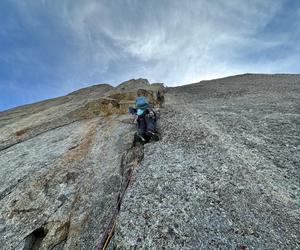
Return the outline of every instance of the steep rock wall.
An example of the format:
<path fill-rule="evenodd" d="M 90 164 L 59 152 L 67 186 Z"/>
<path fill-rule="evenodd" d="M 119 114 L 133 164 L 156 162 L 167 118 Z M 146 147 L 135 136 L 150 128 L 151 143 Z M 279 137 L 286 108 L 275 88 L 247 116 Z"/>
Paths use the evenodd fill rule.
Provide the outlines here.
<path fill-rule="evenodd" d="M 298 249 L 300 244 L 299 229 L 300 218 L 299 155 L 300 75 L 246 75 L 208 81 L 165 90 L 161 84 L 151 84 L 145 79 L 131 80 L 123 83 L 116 88 L 106 85 L 98 85 L 73 92 L 67 96 L 17 108 L 0 113 L 0 244 L 3 249 L 93 249 L 97 246 L 103 247 L 107 243 L 109 249 Z M 162 136 L 161 141 L 140 146 L 133 142 L 134 127 L 129 116 L 124 114 L 133 97 L 139 93 L 147 95 L 158 107 L 165 100 L 159 123 Z"/>
<path fill-rule="evenodd" d="M 133 173 L 133 180 L 125 196 L 117 222 L 115 234 L 110 247 L 118 249 L 298 249 L 300 245 L 299 225 L 300 221 L 300 174 L 299 170 L 300 162 L 300 75 L 242 75 L 173 88 L 168 88 L 165 97 L 165 107 L 161 113 L 160 126 L 162 130 L 162 140 L 153 144 L 145 144 L 143 160 Z"/>
<path fill-rule="evenodd" d="M 126 91 L 106 85 L 95 86 L 74 92 L 67 96 L 21 107 L 0 113 L 0 171 L 1 175 L 0 186 L 0 244 L 2 249 L 93 249 L 105 235 L 124 186 L 128 168 L 135 166 L 142 156 L 142 147 L 133 143 L 135 128 L 131 116 L 126 114 L 128 109 L 119 103 L 125 100 L 133 102 L 138 92 L 143 91 L 157 103 L 156 95 L 163 90 L 162 86 L 153 87 L 146 80 L 142 81 L 143 90 L 135 87 L 141 85 L 140 80 L 131 80 L 127 87 Z"/>

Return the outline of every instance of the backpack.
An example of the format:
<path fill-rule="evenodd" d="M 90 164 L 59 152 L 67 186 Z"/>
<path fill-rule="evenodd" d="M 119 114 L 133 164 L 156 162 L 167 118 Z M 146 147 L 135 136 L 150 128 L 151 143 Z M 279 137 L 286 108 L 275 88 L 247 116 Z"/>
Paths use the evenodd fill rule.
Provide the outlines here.
<path fill-rule="evenodd" d="M 146 109 L 149 105 L 149 103 L 146 97 L 142 96 L 140 96 L 136 98 L 135 103 L 135 107 L 141 109 Z"/>

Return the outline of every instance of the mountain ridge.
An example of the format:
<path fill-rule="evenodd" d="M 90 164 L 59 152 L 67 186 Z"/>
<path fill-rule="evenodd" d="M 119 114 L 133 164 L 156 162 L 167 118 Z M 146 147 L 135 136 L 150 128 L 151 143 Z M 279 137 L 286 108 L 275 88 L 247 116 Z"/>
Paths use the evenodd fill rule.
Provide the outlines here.
<path fill-rule="evenodd" d="M 109 83 L 101 83 L 93 84 L 89 86 L 78 89 L 65 94 L 65 95 L 42 100 L 35 102 L 22 105 L 14 107 L 4 110 L 0 110 L 0 114 L 7 111 L 18 108 L 25 107 L 25 106 L 35 104 L 42 103 L 48 100 L 60 99 L 61 97 L 65 97 L 69 95 L 71 95 L 78 92 L 79 91 L 88 90 L 92 88 L 97 88 L 97 86 L 101 86 L 104 85 L 109 87 L 116 88 L 120 86 L 122 84 L 129 81 L 134 80 L 139 80 L 144 78 L 133 78 L 123 82 L 122 82 L 115 86 Z M 174 86 L 174 88 L 195 84 L 212 81 L 235 77 L 244 76 L 295 76 L 299 76 L 299 74 L 285 73 L 273 73 L 275 74 L 270 73 L 266 74 L 260 73 L 243 73 L 245 74 L 240 74 L 211 79 L 207 80 L 201 80 L 197 82 L 193 83 L 188 83 L 177 86 Z M 170 86 L 166 86 L 164 87 L 173 88 Z M 157 84 L 155 83 L 150 83 L 153 84 Z M 145 79 L 145 80 L 149 81 L 146 79 Z"/>

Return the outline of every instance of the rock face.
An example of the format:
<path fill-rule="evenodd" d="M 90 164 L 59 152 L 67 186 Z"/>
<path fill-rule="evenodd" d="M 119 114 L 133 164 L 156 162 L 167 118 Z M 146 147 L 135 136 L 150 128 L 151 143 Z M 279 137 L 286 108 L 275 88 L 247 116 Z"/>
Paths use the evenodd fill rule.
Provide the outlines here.
<path fill-rule="evenodd" d="M 300 75 L 251 75 L 247 74 L 173 88 L 164 89 L 161 84 L 150 84 L 146 79 L 130 80 L 114 88 L 109 85 L 97 85 L 74 92 L 66 96 L 6 111 L 0 113 L 0 239 L 1 249 L 91 249 L 106 246 L 111 249 L 298 249 L 300 245 L 299 227 L 300 223 L 300 156 L 299 152 L 300 130 Z M 137 94 L 146 95 L 156 106 L 162 106 L 159 126 L 162 136 L 160 141 L 142 146 L 132 141 L 135 126 L 131 124 L 131 118 L 125 112 Z M 115 234 L 110 242 L 110 232 Z"/>
<path fill-rule="evenodd" d="M 0 249 L 93 249 L 103 237 L 112 217 L 125 181 L 128 166 L 137 164 L 144 154 L 141 147 L 133 145 L 133 134 L 136 130 L 130 115 L 126 115 L 127 107 L 134 99 L 138 92 L 145 92 L 156 105 L 161 102 L 156 98 L 162 93 L 163 87 L 159 85 L 150 85 L 146 79 L 131 80 L 125 91 L 106 85 L 99 85 L 77 91 L 66 96 L 10 110 L 0 113 L 0 171 L 1 175 L 0 184 Z"/>
<path fill-rule="evenodd" d="M 123 202 L 111 248 L 124 249 L 300 249 L 300 243 L 300 171 L 300 75 L 243 75 L 211 81 L 207 81 L 175 88 L 168 88 L 165 97 L 165 108 L 161 114 L 160 125 L 162 132 L 162 140 L 156 143 L 144 145 L 144 159 L 134 172 L 133 179 Z"/>

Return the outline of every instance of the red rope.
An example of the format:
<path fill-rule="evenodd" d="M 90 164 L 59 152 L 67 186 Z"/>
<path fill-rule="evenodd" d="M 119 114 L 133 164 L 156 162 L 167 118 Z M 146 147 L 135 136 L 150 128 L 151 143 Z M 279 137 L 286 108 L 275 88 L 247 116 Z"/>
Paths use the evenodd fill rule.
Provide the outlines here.
<path fill-rule="evenodd" d="M 125 193 L 131 181 L 132 173 L 132 168 L 131 168 L 127 171 L 129 172 L 127 182 L 125 187 L 123 191 L 119 196 L 116 208 L 115 207 L 113 215 L 106 229 L 102 238 L 98 243 L 96 249 L 99 250 L 106 250 L 111 240 L 114 233 L 115 228 L 116 224 L 116 218 L 120 211 L 121 205 L 121 203 L 125 195 Z"/>

